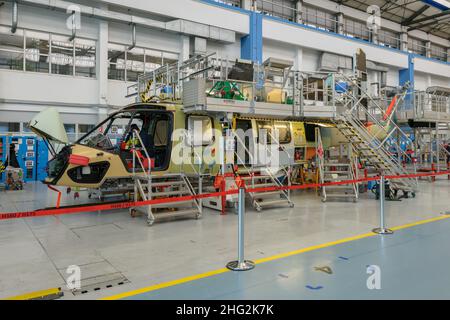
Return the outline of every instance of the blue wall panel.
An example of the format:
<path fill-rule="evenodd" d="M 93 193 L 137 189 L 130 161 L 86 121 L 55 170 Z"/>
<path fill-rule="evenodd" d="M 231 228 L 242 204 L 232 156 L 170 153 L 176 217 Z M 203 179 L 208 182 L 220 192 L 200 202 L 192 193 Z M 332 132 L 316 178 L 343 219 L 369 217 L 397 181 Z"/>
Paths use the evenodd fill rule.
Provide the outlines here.
<path fill-rule="evenodd" d="M 412 109 L 413 107 L 414 99 L 413 95 L 414 89 L 414 55 L 409 53 L 408 58 L 408 67 L 407 69 L 403 69 L 399 71 L 399 85 L 403 85 L 409 82 L 409 87 L 407 96 L 405 98 L 405 102 L 403 108 L 404 109 Z"/>
<path fill-rule="evenodd" d="M 263 18 L 261 14 L 254 12 L 250 12 L 250 33 L 247 35 L 241 38 L 241 58 L 251 60 L 258 63 L 262 63 L 263 36 L 262 35 L 262 20 Z"/>

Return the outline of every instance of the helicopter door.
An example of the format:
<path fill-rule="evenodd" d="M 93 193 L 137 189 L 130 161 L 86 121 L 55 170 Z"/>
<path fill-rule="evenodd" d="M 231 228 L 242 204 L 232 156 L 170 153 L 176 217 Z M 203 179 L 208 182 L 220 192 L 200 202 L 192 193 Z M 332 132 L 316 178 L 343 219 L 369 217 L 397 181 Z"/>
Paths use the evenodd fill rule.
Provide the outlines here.
<path fill-rule="evenodd" d="M 172 145 L 171 140 L 172 133 L 173 129 L 173 118 L 171 113 L 165 112 L 155 112 L 151 119 L 148 130 L 147 142 L 143 141 L 147 145 L 147 149 L 151 157 L 155 159 L 155 165 L 154 170 L 166 170 L 170 164 L 171 150 Z"/>
<path fill-rule="evenodd" d="M 252 121 L 247 119 L 236 119 L 236 126 L 235 131 L 238 136 L 240 140 L 244 142 L 245 149 L 240 146 L 238 141 L 236 141 L 235 146 L 235 163 L 241 164 L 242 160 L 246 166 L 251 165 L 251 157 L 247 151 L 253 152 L 254 148 L 253 143 L 253 134 Z"/>

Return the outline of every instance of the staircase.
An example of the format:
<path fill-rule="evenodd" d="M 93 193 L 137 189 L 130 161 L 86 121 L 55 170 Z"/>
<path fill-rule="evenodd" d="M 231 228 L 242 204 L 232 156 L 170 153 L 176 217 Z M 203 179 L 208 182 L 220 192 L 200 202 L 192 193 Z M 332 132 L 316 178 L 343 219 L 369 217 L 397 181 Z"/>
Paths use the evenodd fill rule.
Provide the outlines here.
<path fill-rule="evenodd" d="M 404 175 L 409 173 L 403 166 L 401 162 L 397 156 L 391 154 L 386 147 L 386 142 L 389 137 L 398 135 L 407 136 L 395 123 L 392 119 L 388 118 L 382 123 L 360 102 L 365 98 L 375 106 L 375 111 L 382 115 L 386 111 L 378 105 L 366 91 L 354 83 L 352 79 L 346 77 L 346 80 L 353 83 L 361 92 L 359 98 L 349 92 L 345 99 L 344 106 L 345 111 L 339 114 L 334 121 L 336 127 L 348 140 L 352 145 L 354 150 L 358 151 L 360 160 L 373 166 L 385 175 Z M 394 189 L 406 192 L 415 192 L 417 185 L 416 179 L 412 178 L 406 178 L 392 180 L 391 185 Z M 361 116 L 373 124 L 372 130 L 369 130 L 361 120 Z M 396 150 L 402 156 L 409 157 L 399 146 L 395 144 Z M 382 141 L 377 137 L 381 134 L 385 137 Z"/>
<path fill-rule="evenodd" d="M 145 201 L 166 198 L 171 198 L 196 195 L 195 190 L 186 175 L 181 173 L 158 175 L 153 175 L 151 171 L 151 159 L 142 141 L 138 132 L 134 130 L 133 135 L 133 147 L 131 151 L 133 154 L 133 174 L 132 178 L 134 183 L 134 201 Z M 152 226 L 155 221 L 162 219 L 175 218 L 186 216 L 196 218 L 201 217 L 202 209 L 201 200 L 197 199 L 184 200 L 184 201 L 154 204 L 130 208 L 130 215 L 135 216 L 137 211 L 143 212 L 147 217 L 147 224 Z M 135 143 L 138 138 L 140 147 L 137 148 Z M 145 158 L 142 158 L 142 154 L 145 154 Z M 143 164 L 147 161 L 147 165 Z"/>
<path fill-rule="evenodd" d="M 352 115 L 353 114 L 344 113 L 341 118 L 341 119 L 335 122 L 337 128 L 348 140 L 359 153 L 360 160 L 373 166 L 385 175 L 404 175 L 410 173 L 405 169 L 403 168 L 402 163 L 387 150 L 376 137 L 372 136 L 361 121 Z M 417 183 L 415 179 L 411 178 L 407 178 L 403 179 L 396 179 L 391 181 L 391 186 L 395 189 L 411 192 L 415 191 Z"/>
<path fill-rule="evenodd" d="M 290 200 L 290 194 L 288 190 L 273 190 L 275 191 L 259 192 L 249 192 L 248 194 L 252 202 L 253 207 L 259 212 L 268 207 L 282 206 L 287 205 L 290 207 L 294 207 L 294 203 Z M 280 183 L 281 176 L 278 178 L 267 169 L 265 167 L 258 170 L 247 171 L 241 169 L 238 173 L 242 180 L 244 180 L 247 188 L 266 188 L 281 187 L 285 185 L 281 182 Z"/>
<path fill-rule="evenodd" d="M 182 174 L 175 174 L 167 175 L 161 176 L 139 176 L 137 175 L 133 178 L 135 183 L 135 201 L 144 201 L 165 198 L 172 198 L 186 196 L 194 196 L 195 192 L 190 182 L 186 176 Z M 132 208 L 130 210 L 130 214 L 134 217 L 137 211 L 141 211 L 147 215 L 147 224 L 152 226 L 154 222 L 166 219 L 182 217 L 191 217 L 197 219 L 201 217 L 201 206 L 199 200 L 194 199 L 184 201 L 156 204 Z"/>

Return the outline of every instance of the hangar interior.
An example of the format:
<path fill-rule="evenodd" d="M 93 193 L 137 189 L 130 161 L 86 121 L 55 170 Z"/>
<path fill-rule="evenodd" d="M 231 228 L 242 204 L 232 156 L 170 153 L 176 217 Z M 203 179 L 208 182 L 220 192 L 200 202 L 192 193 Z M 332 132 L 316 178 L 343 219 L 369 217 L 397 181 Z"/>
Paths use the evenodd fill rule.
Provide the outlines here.
<path fill-rule="evenodd" d="M 433 261 L 450 259 L 441 243 L 447 239 L 450 186 L 450 1 L 256 0 L 174 0 L 163 2 L 139 0 L 13 0 L 0 2 L 0 299 L 362 299 L 449 298 L 448 279 L 428 270 Z M 382 269 L 383 289 L 365 287 L 370 265 Z M 67 281 L 74 269 L 81 271 L 79 285 L 72 288 Z M 254 268 L 244 273 L 226 264 L 237 258 L 237 269 Z M 244 256 L 253 262 L 244 264 Z"/>

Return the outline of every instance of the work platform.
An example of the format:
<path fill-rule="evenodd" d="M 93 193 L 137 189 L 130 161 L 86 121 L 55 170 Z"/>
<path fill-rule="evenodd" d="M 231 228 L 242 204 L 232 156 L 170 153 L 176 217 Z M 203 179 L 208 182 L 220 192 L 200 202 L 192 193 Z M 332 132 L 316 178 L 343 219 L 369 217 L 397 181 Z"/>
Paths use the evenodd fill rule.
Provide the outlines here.
<path fill-rule="evenodd" d="M 333 119 L 336 115 L 336 108 L 333 106 L 327 106 L 322 103 L 319 103 L 315 101 L 307 101 L 302 109 L 303 110 L 296 109 L 294 105 L 263 102 L 254 102 L 234 100 L 211 98 L 207 97 L 202 104 L 185 105 L 184 110 L 187 113 L 224 113 L 225 111 L 243 116 L 249 116 L 266 118 L 268 117 L 276 119 L 290 119 L 294 118 L 313 119 Z"/>

